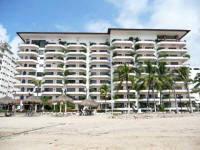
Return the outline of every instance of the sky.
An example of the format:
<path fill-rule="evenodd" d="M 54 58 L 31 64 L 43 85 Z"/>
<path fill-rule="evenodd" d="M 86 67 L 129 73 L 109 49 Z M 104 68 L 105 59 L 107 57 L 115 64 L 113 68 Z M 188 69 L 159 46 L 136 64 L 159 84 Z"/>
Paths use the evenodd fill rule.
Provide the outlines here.
<path fill-rule="evenodd" d="M 16 34 L 16 32 L 40 32 L 44 31 L 45 32 L 73 31 L 86 32 L 106 32 L 108 28 L 112 27 L 127 28 L 159 28 L 188 29 L 192 31 L 183 39 L 187 41 L 188 52 L 191 56 L 191 60 L 188 62 L 193 66 L 200 66 L 200 52 L 199 48 L 200 40 L 200 0 L 0 0 L 0 38 L 2 38 L 12 46 L 12 50 L 16 55 L 18 43 L 22 42 L 20 38 Z"/>

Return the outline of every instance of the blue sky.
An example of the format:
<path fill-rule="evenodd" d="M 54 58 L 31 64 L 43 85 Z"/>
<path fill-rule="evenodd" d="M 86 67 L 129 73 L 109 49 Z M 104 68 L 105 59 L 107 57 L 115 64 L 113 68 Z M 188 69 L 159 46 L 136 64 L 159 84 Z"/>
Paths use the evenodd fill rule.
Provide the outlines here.
<path fill-rule="evenodd" d="M 192 55 L 190 63 L 194 66 L 200 66 L 200 62 L 199 58 L 200 52 L 199 53 L 200 33 L 200 0 L 127 0 L 0 0 L 0 38 L 1 38 L 10 43 L 15 54 L 17 50 L 17 46 L 20 41 L 19 37 L 17 37 L 16 32 L 21 31 L 85 31 L 106 32 L 108 27 L 135 28 L 160 28 L 189 29 L 192 31 L 183 39 L 188 41 L 187 42 L 188 53 Z"/>

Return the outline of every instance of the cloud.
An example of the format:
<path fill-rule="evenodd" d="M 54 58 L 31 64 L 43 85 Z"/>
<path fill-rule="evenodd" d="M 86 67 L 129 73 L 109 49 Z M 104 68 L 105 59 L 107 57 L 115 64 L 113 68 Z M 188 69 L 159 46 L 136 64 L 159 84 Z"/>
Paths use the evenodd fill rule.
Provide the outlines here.
<path fill-rule="evenodd" d="M 22 42 L 22 40 L 17 36 L 16 36 L 11 40 L 10 41 L 10 36 L 8 35 L 6 27 L 5 29 L 1 23 L 0 25 L 0 40 L 2 40 L 9 43 L 10 46 L 12 47 L 11 50 L 14 54 L 14 57 L 17 57 L 18 45 L 18 44 Z"/>
<path fill-rule="evenodd" d="M 188 52 L 191 54 L 191 58 L 190 63 L 194 66 L 200 66 L 199 55 L 200 55 L 199 51 L 200 35 L 200 10 L 199 8 L 200 4 L 199 0 L 156 0 L 153 1 L 149 0 L 140 0 L 139 2 L 136 0 L 105 0 L 109 3 L 116 7 L 118 11 L 118 15 L 114 18 L 114 22 L 118 27 L 133 28 L 161 28 L 186 29 L 190 29 L 191 31 L 185 38 L 187 41 Z"/>
<path fill-rule="evenodd" d="M 107 21 L 103 20 L 91 20 L 93 21 L 89 21 L 85 26 L 86 31 L 93 32 L 107 32 L 107 30 L 109 27 L 113 27 L 110 25 L 112 24 Z"/>
<path fill-rule="evenodd" d="M 2 27 L 4 26 L 0 24 L 0 39 L 7 42 L 9 41 L 9 35 L 8 37 L 7 32 L 6 28 Z"/>
<path fill-rule="evenodd" d="M 17 36 L 15 36 L 9 43 L 12 48 L 12 52 L 13 52 L 15 57 L 17 57 L 17 52 L 19 49 L 18 48 L 18 44 L 22 42 L 22 40 Z"/>

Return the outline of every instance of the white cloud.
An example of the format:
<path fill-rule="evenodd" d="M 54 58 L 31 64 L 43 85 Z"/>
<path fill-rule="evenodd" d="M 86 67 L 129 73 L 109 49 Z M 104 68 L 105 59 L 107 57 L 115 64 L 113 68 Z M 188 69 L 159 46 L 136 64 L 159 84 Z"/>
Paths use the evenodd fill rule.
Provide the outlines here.
<path fill-rule="evenodd" d="M 112 4 L 118 9 L 118 14 L 114 20 L 118 27 L 141 28 L 163 28 L 186 29 L 190 29 L 191 31 L 185 38 L 187 41 L 188 51 L 191 55 L 191 65 L 200 65 L 199 57 L 200 53 L 199 51 L 200 35 L 200 10 L 199 8 L 200 4 L 199 0 L 156 0 L 153 1 L 149 0 L 139 0 L 141 1 L 133 0 L 105 0 Z"/>
<path fill-rule="evenodd" d="M 17 52 L 19 49 L 18 48 L 18 44 L 22 42 L 22 40 L 17 36 L 13 38 L 9 43 L 12 48 L 12 52 L 13 52 L 15 57 L 17 57 Z"/>
<path fill-rule="evenodd" d="M 9 35 L 8 37 L 6 28 L 2 27 L 4 26 L 0 24 L 0 39 L 4 41 L 8 42 L 9 38 Z"/>
<path fill-rule="evenodd" d="M 107 32 L 107 29 L 112 26 L 111 25 L 108 21 L 103 20 L 91 20 L 93 21 L 89 21 L 85 26 L 85 29 L 90 32 Z"/>
<path fill-rule="evenodd" d="M 22 40 L 17 36 L 16 36 L 11 40 L 10 41 L 10 36 L 8 35 L 6 27 L 5 29 L 1 23 L 0 25 L 0 40 L 2 40 L 9 43 L 10 46 L 12 47 L 11 50 L 13 52 L 15 57 L 17 57 L 18 45 L 18 44 L 22 42 Z"/>

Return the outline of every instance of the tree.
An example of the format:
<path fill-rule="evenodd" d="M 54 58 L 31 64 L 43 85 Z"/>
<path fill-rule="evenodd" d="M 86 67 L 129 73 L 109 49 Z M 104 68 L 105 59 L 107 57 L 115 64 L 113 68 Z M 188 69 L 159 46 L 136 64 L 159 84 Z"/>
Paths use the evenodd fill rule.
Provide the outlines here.
<path fill-rule="evenodd" d="M 100 92 L 100 96 L 104 97 L 105 99 L 105 113 L 107 108 L 106 105 L 107 107 L 106 102 L 106 101 L 108 98 L 110 90 L 110 88 L 107 84 L 103 84 L 100 88 L 99 90 Z"/>
<path fill-rule="evenodd" d="M 42 82 L 41 80 L 34 80 L 36 79 L 32 80 L 32 82 L 35 86 L 35 89 L 37 93 L 37 96 L 38 98 L 39 88 L 41 88 Z M 37 110 L 37 105 L 35 105 L 35 113 Z"/>
<path fill-rule="evenodd" d="M 190 108 L 190 113 L 193 113 L 192 101 L 191 100 L 189 88 L 189 82 L 190 82 L 193 80 L 189 78 L 190 74 L 189 68 L 185 67 L 182 67 L 180 68 L 176 70 L 175 71 L 176 75 L 177 73 L 177 79 L 184 82 L 184 85 L 187 91 L 188 96 L 189 100 Z"/>
<path fill-rule="evenodd" d="M 131 69 L 130 69 L 128 64 L 128 67 L 126 63 L 125 63 L 121 66 L 117 67 L 117 71 L 115 73 L 119 74 L 118 75 L 118 81 L 120 81 L 120 82 L 117 86 L 117 87 L 121 87 L 121 86 L 124 80 L 125 82 L 127 92 L 128 106 L 128 113 L 130 113 L 130 90 L 128 84 L 128 80 L 129 82 L 131 78 L 130 71 L 131 73 Z"/>

